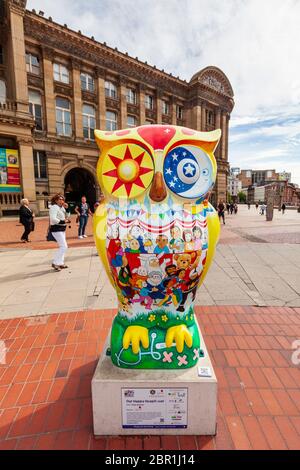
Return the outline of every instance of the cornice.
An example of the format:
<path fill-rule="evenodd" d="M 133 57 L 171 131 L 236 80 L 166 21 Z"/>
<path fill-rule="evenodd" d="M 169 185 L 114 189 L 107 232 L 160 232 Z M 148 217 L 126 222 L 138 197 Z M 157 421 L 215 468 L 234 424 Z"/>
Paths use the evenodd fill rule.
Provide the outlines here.
<path fill-rule="evenodd" d="M 108 70 L 115 75 L 116 80 L 124 83 L 131 80 L 144 84 L 141 86 L 159 89 L 158 94 L 172 94 L 185 101 L 197 97 L 202 100 L 207 100 L 218 106 L 222 106 L 230 113 L 234 106 L 232 88 L 225 74 L 215 67 L 207 67 L 193 77 L 190 83 L 186 82 L 137 59 L 107 46 L 83 35 L 68 28 L 31 12 L 26 11 L 24 22 L 25 35 L 27 40 L 32 39 L 40 43 L 43 53 L 43 57 L 53 61 L 58 54 L 69 56 L 70 63 L 76 68 L 80 68 L 84 64 L 94 67 L 95 73 L 97 77 L 105 79 Z"/>
<path fill-rule="evenodd" d="M 25 12 L 27 0 L 8 0 L 8 6 L 10 10 L 22 16 L 26 15 L 25 14 Z"/>
<path fill-rule="evenodd" d="M 40 42 L 42 46 L 47 44 L 47 47 L 58 50 L 65 53 L 74 55 L 79 59 L 92 62 L 103 68 L 108 68 L 115 71 L 118 75 L 121 74 L 137 80 L 146 82 L 149 85 L 156 87 L 158 86 L 165 90 L 169 90 L 174 93 L 184 96 L 188 88 L 188 84 L 186 82 L 174 77 L 151 66 L 107 46 L 97 42 L 58 24 L 27 11 L 25 17 L 24 23 L 26 35 Z"/>

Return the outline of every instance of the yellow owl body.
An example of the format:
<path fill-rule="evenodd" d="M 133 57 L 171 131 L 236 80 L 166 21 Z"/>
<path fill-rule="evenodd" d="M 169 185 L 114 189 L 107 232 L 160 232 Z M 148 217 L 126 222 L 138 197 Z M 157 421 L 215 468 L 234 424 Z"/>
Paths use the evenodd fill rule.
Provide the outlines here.
<path fill-rule="evenodd" d="M 112 327 L 111 346 L 112 361 L 116 366 L 130 368 L 185 368 L 195 365 L 201 353 L 198 328 L 195 322 L 193 306 L 197 289 L 202 282 L 212 260 L 220 229 L 217 214 L 206 199 L 216 179 L 216 163 L 213 153 L 221 135 L 219 130 L 207 134 L 181 127 L 156 125 L 113 132 L 94 131 L 101 151 L 97 171 L 99 182 L 106 199 L 98 208 L 94 218 L 94 231 L 97 248 L 109 277 L 117 292 L 119 303 L 119 308 Z"/>

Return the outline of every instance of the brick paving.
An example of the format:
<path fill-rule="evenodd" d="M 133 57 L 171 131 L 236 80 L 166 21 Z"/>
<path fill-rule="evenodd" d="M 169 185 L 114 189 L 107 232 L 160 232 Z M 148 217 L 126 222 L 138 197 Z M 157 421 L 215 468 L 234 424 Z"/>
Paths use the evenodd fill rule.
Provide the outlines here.
<path fill-rule="evenodd" d="M 300 449 L 300 366 L 294 366 L 291 360 L 293 341 L 300 338 L 300 308 L 237 306 L 209 306 L 196 308 L 198 318 L 218 379 L 218 430 L 216 436 L 162 436 L 106 437 L 95 439 L 92 432 L 91 379 L 111 323 L 114 310 L 93 310 L 26 318 L 18 318 L 0 321 L 0 338 L 8 348 L 6 365 L 0 365 L 0 449 L 150 449 L 180 450 L 247 449 Z"/>
<path fill-rule="evenodd" d="M 29 238 L 31 242 L 25 244 L 20 241 L 21 236 L 24 231 L 23 227 L 16 218 L 10 219 L 8 218 L 0 220 L 0 249 L 13 249 L 17 248 L 28 249 L 44 249 L 57 248 L 57 244 L 54 242 L 46 242 L 46 235 L 49 223 L 49 217 L 42 217 L 40 218 L 36 218 L 35 223 L 35 231 L 30 233 Z M 76 215 L 71 215 L 71 228 L 68 227 L 66 232 L 68 245 L 71 247 L 90 246 L 94 246 L 94 241 L 92 233 L 92 217 L 89 217 L 86 233 L 89 238 L 83 239 L 78 239 L 78 224 L 76 224 Z"/>
<path fill-rule="evenodd" d="M 239 210 L 237 215 L 225 215 L 226 224 L 221 226 L 221 231 L 220 244 L 243 244 L 248 242 L 265 243 L 281 243 L 300 244 L 300 214 L 295 210 L 288 210 L 283 216 L 278 210 L 274 210 L 274 218 L 272 222 L 266 222 L 265 217 L 259 215 L 254 206 L 249 211 L 246 205 L 240 205 Z M 23 226 L 19 223 L 17 218 L 8 218 L 0 219 L 0 249 L 7 248 L 46 249 L 57 247 L 54 242 L 46 242 L 45 239 L 49 221 L 48 217 L 37 218 L 34 232 L 30 234 L 31 244 L 24 244 L 20 243 L 20 238 L 23 232 Z M 89 218 L 86 235 L 89 235 L 89 239 L 79 240 L 77 236 L 78 226 L 75 222 L 75 215 L 71 215 L 71 228 L 67 228 L 67 238 L 69 246 L 90 246 L 94 244 L 92 233 L 92 217 Z"/>

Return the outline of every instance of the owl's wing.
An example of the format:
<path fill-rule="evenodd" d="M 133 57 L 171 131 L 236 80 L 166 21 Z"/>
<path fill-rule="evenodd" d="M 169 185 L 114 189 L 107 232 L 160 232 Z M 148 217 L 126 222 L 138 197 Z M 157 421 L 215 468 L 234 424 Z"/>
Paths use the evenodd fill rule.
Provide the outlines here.
<path fill-rule="evenodd" d="M 107 275 L 111 283 L 115 288 L 115 285 L 112 277 L 108 260 L 106 247 L 107 221 L 107 211 L 106 206 L 103 202 L 98 206 L 93 218 L 93 232 L 97 250 L 105 269 Z"/>
<path fill-rule="evenodd" d="M 201 276 L 200 283 L 201 285 L 209 269 L 215 254 L 215 250 L 219 239 L 220 231 L 220 223 L 218 215 L 216 211 L 209 202 L 206 214 L 207 219 L 208 235 L 208 247 L 206 263 L 204 267 L 202 275 Z"/>

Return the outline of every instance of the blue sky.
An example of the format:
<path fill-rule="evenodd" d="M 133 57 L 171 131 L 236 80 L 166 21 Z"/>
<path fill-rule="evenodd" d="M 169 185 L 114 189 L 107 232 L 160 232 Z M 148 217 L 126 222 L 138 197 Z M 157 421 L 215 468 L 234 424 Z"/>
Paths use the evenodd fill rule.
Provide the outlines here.
<path fill-rule="evenodd" d="M 234 89 L 236 105 L 230 123 L 229 160 L 231 164 L 242 168 L 287 170 L 292 172 L 292 181 L 300 185 L 300 45 L 299 34 L 300 0 L 110 0 L 27 0 L 28 9 L 42 10 L 60 24 L 67 23 L 69 27 L 89 36 L 93 35 L 96 39 L 142 60 L 189 81 L 193 74 L 208 65 L 220 67 L 227 75 Z"/>

